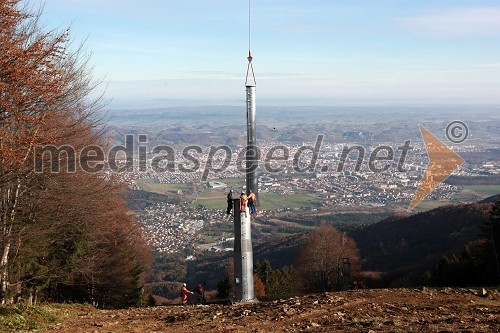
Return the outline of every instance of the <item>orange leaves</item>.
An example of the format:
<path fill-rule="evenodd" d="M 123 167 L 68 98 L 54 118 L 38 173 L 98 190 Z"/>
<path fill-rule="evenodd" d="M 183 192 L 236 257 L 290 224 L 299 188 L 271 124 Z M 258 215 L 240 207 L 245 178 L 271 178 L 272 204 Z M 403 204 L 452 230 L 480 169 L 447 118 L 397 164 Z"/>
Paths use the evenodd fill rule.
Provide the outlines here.
<path fill-rule="evenodd" d="M 65 60 L 68 37 L 68 31 L 58 35 L 52 33 L 40 34 L 38 28 L 23 21 L 31 15 L 22 12 L 17 9 L 18 1 L 3 1 L 0 5 L 0 116 L 1 135 L 0 164 L 4 167 L 4 172 L 16 170 L 5 170 L 7 166 L 23 172 L 29 169 L 28 165 L 19 166 L 16 162 L 27 161 L 26 155 L 31 153 L 35 144 L 52 143 L 57 136 L 58 119 L 63 120 L 68 117 L 68 107 L 61 107 L 68 99 L 67 93 L 71 91 L 71 86 L 75 79 L 62 65 Z"/>
<path fill-rule="evenodd" d="M 301 245 L 299 255 L 297 259 L 297 268 L 305 289 L 309 291 L 328 291 L 332 290 L 337 286 L 339 269 L 344 257 L 350 260 L 352 272 L 356 272 L 360 267 L 360 255 L 355 242 L 345 234 L 326 224 L 322 224 L 313 232 L 307 235 L 305 242 Z"/>
<path fill-rule="evenodd" d="M 254 291 L 255 295 L 257 298 L 266 296 L 266 287 L 260 278 L 257 274 L 254 274 Z"/>
<path fill-rule="evenodd" d="M 129 306 L 138 298 L 149 258 L 148 249 L 139 228 L 130 214 L 123 196 L 124 186 L 99 174 L 86 173 L 79 170 L 71 171 L 69 166 L 61 167 L 61 172 L 34 172 L 34 154 L 38 154 L 34 148 L 40 144 L 69 145 L 77 151 L 88 145 L 103 145 L 103 139 L 96 135 L 95 121 L 91 116 L 100 108 L 99 100 L 86 100 L 96 85 L 89 75 L 85 57 L 78 51 L 72 52 L 67 49 L 68 31 L 58 34 L 53 32 L 45 33 L 36 24 L 37 18 L 18 9 L 19 0 L 1 0 L 0 5 L 0 223 L 9 234 L 0 234 L 0 258 L 7 258 L 0 268 L 0 286 L 24 286 L 25 279 L 39 291 L 48 286 L 56 293 L 75 288 L 83 301 L 91 298 L 102 304 Z M 45 265 L 46 270 L 34 271 L 26 263 L 32 261 Z M 11 239 L 19 239 L 17 255 L 9 253 Z M 59 161 L 74 162 L 67 153 L 56 157 Z M 95 288 L 92 295 L 81 294 L 90 285 Z M 0 298 L 8 294 L 9 290 L 0 290 Z M 15 200 L 4 193 L 11 193 L 16 192 Z M 51 262 L 46 259 L 52 257 L 58 259 Z"/>

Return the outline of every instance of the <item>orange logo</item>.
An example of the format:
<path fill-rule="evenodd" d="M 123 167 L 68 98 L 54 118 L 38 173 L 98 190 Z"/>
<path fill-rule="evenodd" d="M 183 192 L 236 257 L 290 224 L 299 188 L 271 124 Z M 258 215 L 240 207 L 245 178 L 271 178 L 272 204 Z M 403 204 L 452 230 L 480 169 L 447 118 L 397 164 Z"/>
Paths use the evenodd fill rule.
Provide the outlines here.
<path fill-rule="evenodd" d="M 429 158 L 429 164 L 412 201 L 409 207 L 410 210 L 417 206 L 420 202 L 442 182 L 458 167 L 465 161 L 462 158 L 450 149 L 441 141 L 433 135 L 426 129 L 420 125 L 420 129 L 425 143 Z"/>

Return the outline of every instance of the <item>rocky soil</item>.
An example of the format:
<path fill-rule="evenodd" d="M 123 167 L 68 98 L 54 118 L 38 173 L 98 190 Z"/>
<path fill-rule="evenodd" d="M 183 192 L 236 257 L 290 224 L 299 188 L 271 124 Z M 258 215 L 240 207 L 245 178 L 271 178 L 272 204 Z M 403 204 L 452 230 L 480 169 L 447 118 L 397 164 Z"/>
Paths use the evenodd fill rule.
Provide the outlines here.
<path fill-rule="evenodd" d="M 117 310 L 99 310 L 83 306 L 75 316 L 68 317 L 61 323 L 47 328 L 43 332 L 91 332 L 95 333 L 118 332 L 209 332 L 381 332 L 500 332 L 500 292 L 496 290 L 474 289 L 452 289 L 448 288 L 437 290 L 425 289 L 380 289 L 325 293 L 285 299 L 281 300 L 248 304 L 224 305 L 214 304 L 208 305 L 166 306 Z"/>

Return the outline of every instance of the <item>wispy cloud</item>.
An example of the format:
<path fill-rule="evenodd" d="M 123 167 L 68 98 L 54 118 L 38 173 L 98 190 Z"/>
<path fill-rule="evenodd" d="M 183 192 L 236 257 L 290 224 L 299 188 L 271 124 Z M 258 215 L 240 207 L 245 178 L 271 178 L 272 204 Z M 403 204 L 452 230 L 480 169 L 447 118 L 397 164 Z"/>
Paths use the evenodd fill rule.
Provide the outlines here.
<path fill-rule="evenodd" d="M 225 80 L 240 79 L 244 76 L 244 72 L 213 71 L 196 70 L 198 71 L 181 71 L 173 73 L 170 77 L 178 79 L 204 79 Z M 315 76 L 310 73 L 300 72 L 258 72 L 257 79 L 279 79 L 302 78 L 311 78 Z"/>
<path fill-rule="evenodd" d="M 167 54 L 167 52 L 158 48 L 142 46 L 129 45 L 114 43 L 95 43 L 95 46 L 99 48 L 104 50 L 108 50 L 127 51 L 136 53 L 157 54 Z"/>
<path fill-rule="evenodd" d="M 491 36 L 500 37 L 500 8 L 496 7 L 474 7 L 470 8 L 458 8 L 446 10 L 436 13 L 421 16 L 409 17 L 398 20 L 400 24 L 412 30 L 417 33 L 438 37 L 479 37 L 484 36 L 493 37 Z"/>
<path fill-rule="evenodd" d="M 485 69 L 500 69 L 500 63 L 485 63 L 483 64 L 477 64 L 473 66 L 474 68 Z"/>
<path fill-rule="evenodd" d="M 281 73 L 275 72 L 264 72 L 262 73 L 258 73 L 258 77 L 261 78 L 272 78 L 277 79 L 281 78 L 285 79 L 296 78 L 310 78 L 314 77 L 314 75 L 310 73 L 294 72 L 286 72 L 288 73 L 282 72 Z"/>
<path fill-rule="evenodd" d="M 277 31 L 287 33 L 315 34 L 318 33 L 332 33 L 337 30 L 330 25 L 324 25 L 313 23 L 306 23 L 308 22 L 300 23 L 295 22 L 293 23 L 287 23 L 275 24 L 272 28 Z"/>
<path fill-rule="evenodd" d="M 184 71 L 178 72 L 174 75 L 179 78 L 201 79 L 202 78 L 210 79 L 210 78 L 218 80 L 221 79 L 229 79 L 240 78 L 242 75 L 242 73 L 230 72 L 226 71 L 208 70 L 195 70 L 191 71 Z"/>

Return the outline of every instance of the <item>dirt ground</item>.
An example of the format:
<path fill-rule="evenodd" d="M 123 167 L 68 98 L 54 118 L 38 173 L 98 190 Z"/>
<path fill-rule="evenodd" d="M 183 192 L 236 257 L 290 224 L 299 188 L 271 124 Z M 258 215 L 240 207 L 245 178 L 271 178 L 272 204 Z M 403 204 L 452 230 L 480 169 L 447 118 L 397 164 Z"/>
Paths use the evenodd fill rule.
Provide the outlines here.
<path fill-rule="evenodd" d="M 82 308 L 81 312 L 61 323 L 48 328 L 43 332 L 91 332 L 95 333 L 118 332 L 209 332 L 375 332 L 500 332 L 500 292 L 496 290 L 470 289 L 452 289 L 448 288 L 437 290 L 422 289 L 378 289 L 318 294 L 273 301 L 231 305 L 204 305 L 166 306 L 117 310 L 98 310 L 90 308 Z"/>

